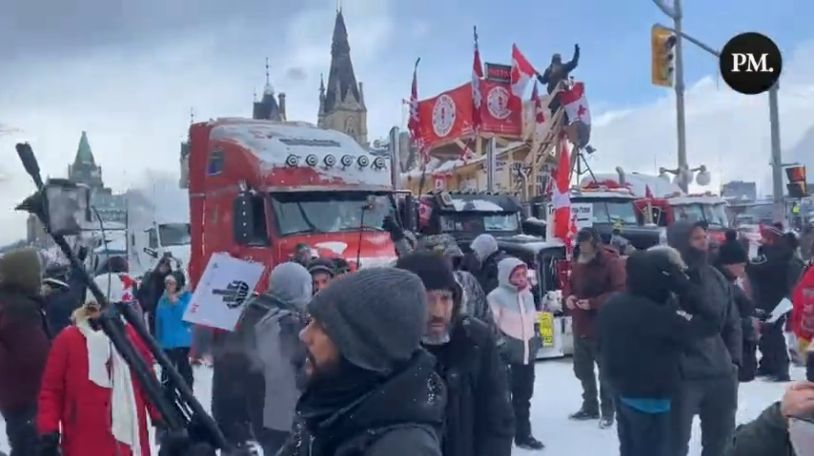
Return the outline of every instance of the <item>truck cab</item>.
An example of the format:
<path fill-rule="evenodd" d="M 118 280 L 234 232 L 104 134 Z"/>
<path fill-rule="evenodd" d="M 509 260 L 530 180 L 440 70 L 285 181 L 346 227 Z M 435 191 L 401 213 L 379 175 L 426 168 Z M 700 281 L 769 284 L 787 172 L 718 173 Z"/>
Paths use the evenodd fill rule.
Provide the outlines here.
<path fill-rule="evenodd" d="M 298 245 L 305 244 L 317 255 L 344 258 L 355 268 L 383 265 L 395 261 L 395 251 L 388 233 L 381 228 L 384 216 L 398 214 L 388 158 L 372 155 L 344 133 L 320 129 L 304 122 L 282 122 L 229 118 L 193 124 L 190 129 L 189 184 L 191 242 L 190 279 L 196 283 L 213 252 L 226 252 L 237 257 L 265 264 L 267 274 L 275 264 L 289 260 Z"/>
<path fill-rule="evenodd" d="M 154 183 L 151 191 L 131 189 L 127 191 L 127 227 L 128 259 L 131 274 L 135 277 L 140 277 L 155 268 L 159 261 L 167 255 L 173 259 L 177 267 L 185 269 L 189 266 L 191 247 L 191 229 L 189 221 L 189 195 L 187 191 L 174 185 L 158 185 Z"/>
<path fill-rule="evenodd" d="M 638 250 L 646 249 L 659 243 L 659 227 L 644 225 L 640 216 L 640 212 L 635 203 L 636 198 L 630 190 L 622 188 L 610 188 L 599 186 L 585 186 L 572 190 L 570 199 L 573 209 L 586 205 L 590 205 L 590 221 L 585 220 L 586 224 L 592 226 L 600 235 L 604 241 L 609 242 L 614 226 L 622 225 L 621 234 Z"/>

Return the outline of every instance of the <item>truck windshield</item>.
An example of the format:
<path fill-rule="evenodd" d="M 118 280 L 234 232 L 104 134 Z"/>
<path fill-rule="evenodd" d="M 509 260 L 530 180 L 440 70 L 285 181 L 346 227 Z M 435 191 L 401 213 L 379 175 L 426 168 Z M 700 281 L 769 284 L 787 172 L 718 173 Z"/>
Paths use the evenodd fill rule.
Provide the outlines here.
<path fill-rule="evenodd" d="M 518 218 L 516 213 L 493 213 L 471 212 L 462 212 L 458 213 L 444 214 L 440 216 L 441 230 L 444 232 L 462 232 L 478 234 L 486 232 L 517 232 L 519 228 Z"/>
<path fill-rule="evenodd" d="M 703 206 L 706 219 L 709 224 L 721 227 L 728 228 L 729 224 L 728 218 L 725 211 L 724 205 L 718 204 L 716 205 L 705 205 Z"/>
<path fill-rule="evenodd" d="M 600 224 L 611 224 L 618 221 L 625 225 L 637 225 L 638 221 L 636 216 L 635 207 L 631 201 L 593 201 L 593 223 Z"/>
<path fill-rule="evenodd" d="M 290 193 L 278 193 L 271 196 L 272 206 L 279 231 L 281 235 L 312 232 L 323 233 L 331 233 L 363 229 L 382 230 L 383 218 L 395 211 L 391 198 L 386 194 L 373 195 L 374 204 L 366 208 L 370 193 L 358 192 L 294 192 Z"/>
<path fill-rule="evenodd" d="M 695 203 L 697 204 L 690 204 L 674 206 L 675 218 L 677 220 L 686 220 L 692 222 L 702 221 L 701 222 L 707 221 L 704 212 L 704 210 L 701 204 Z"/>
<path fill-rule="evenodd" d="M 159 235 L 162 246 L 174 246 L 189 245 L 191 242 L 190 225 L 187 223 L 170 223 L 168 224 L 163 224 L 159 225 Z"/>

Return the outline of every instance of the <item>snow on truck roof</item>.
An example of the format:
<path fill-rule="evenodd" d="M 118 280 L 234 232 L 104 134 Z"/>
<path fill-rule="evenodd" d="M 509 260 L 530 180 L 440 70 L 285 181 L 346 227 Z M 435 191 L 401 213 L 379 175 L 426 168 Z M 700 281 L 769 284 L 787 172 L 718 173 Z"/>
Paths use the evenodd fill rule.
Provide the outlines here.
<path fill-rule="evenodd" d="M 315 172 L 321 181 L 337 183 L 392 188 L 389 157 L 376 156 L 362 147 L 351 137 L 338 131 L 321 129 L 304 122 L 292 122 L 280 123 L 276 122 L 229 118 L 216 120 L 210 134 L 210 140 L 234 143 L 251 153 L 260 161 L 263 172 L 271 173 L 276 170 L 298 170 Z"/>

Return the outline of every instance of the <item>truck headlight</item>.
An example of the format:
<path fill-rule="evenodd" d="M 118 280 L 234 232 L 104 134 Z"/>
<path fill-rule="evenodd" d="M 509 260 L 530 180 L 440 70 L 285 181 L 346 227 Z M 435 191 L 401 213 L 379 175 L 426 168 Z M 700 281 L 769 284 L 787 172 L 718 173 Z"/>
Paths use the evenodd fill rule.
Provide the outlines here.
<path fill-rule="evenodd" d="M 316 155 L 312 154 L 311 154 L 307 156 L 305 161 L 307 165 L 313 167 L 317 165 L 318 163 L 318 159 Z"/>
<path fill-rule="evenodd" d="M 368 157 L 363 155 L 358 158 L 357 162 L 359 167 L 362 168 L 367 167 L 370 163 L 370 161 Z"/>
<path fill-rule="evenodd" d="M 330 155 L 325 156 L 324 161 L 325 166 L 328 167 L 332 167 L 336 164 L 336 160 L 335 156 L 328 154 Z"/>
<path fill-rule="evenodd" d="M 373 163 L 373 167 L 377 169 L 383 169 L 385 166 L 385 159 L 382 157 L 378 157 L 374 159 Z"/>
<path fill-rule="evenodd" d="M 343 155 L 341 159 L 341 165 L 344 167 L 348 167 L 352 165 L 353 163 L 353 157 L 349 155 Z"/>
<path fill-rule="evenodd" d="M 295 167 L 298 165 L 299 159 L 297 156 L 292 154 L 287 157 L 285 162 L 287 166 L 291 167 Z"/>

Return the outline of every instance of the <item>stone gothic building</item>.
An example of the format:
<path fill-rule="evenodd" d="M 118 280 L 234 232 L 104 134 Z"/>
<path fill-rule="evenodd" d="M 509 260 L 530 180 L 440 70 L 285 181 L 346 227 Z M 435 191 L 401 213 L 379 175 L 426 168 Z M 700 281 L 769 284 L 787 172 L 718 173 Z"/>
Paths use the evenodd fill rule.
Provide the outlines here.
<path fill-rule="evenodd" d="M 351 59 L 347 30 L 342 12 L 338 10 L 336 18 L 332 41 L 330 70 L 326 87 L 323 79 L 320 84 L 319 99 L 318 124 L 320 128 L 331 129 L 341 131 L 352 137 L 363 147 L 368 147 L 367 130 L 367 111 L 364 99 L 362 83 L 357 82 Z"/>
<path fill-rule="evenodd" d="M 266 64 L 266 79 L 263 94 L 260 101 L 255 100 L 253 104 L 253 119 L 264 120 L 270 120 L 282 122 L 286 120 L 286 97 L 285 93 L 280 93 L 277 100 L 275 97 L 275 92 L 273 87 L 270 82 L 269 67 L 268 58 Z"/>
<path fill-rule="evenodd" d="M 84 184 L 90 188 L 90 204 L 98 213 L 105 224 L 106 228 L 115 229 L 126 224 L 126 201 L 123 194 L 114 194 L 109 187 L 105 187 L 102 177 L 102 167 L 96 163 L 86 132 L 82 131 L 77 150 L 73 163 L 68 165 L 68 179 L 73 182 Z M 43 247 L 53 244 L 40 222 L 35 216 L 31 215 L 27 221 L 27 243 Z"/>

